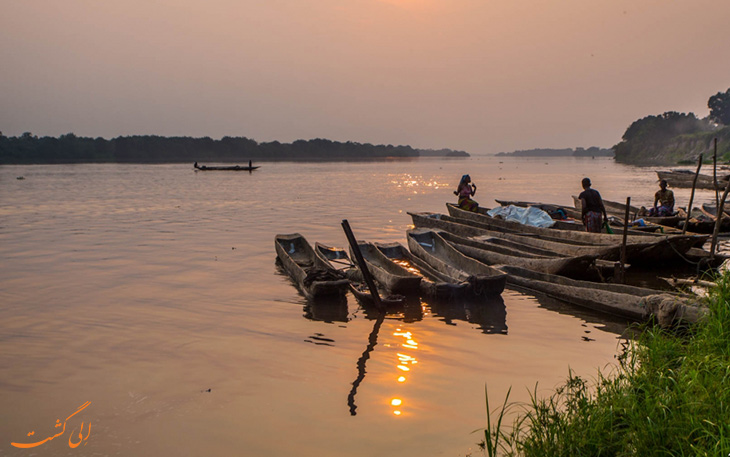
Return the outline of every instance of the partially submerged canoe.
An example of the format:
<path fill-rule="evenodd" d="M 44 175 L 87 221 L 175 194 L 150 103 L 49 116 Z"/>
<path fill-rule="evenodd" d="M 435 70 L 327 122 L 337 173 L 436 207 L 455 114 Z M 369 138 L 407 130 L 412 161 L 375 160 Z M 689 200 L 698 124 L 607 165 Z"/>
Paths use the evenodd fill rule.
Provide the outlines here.
<path fill-rule="evenodd" d="M 575 280 L 555 275 L 540 273 L 514 266 L 500 266 L 508 275 L 509 286 L 528 292 L 539 292 L 562 301 L 593 310 L 618 316 L 632 320 L 642 322 L 654 317 L 661 326 L 668 327 L 679 322 L 696 322 L 707 310 L 697 302 L 696 297 L 686 296 L 656 290 L 616 284 L 606 284 Z"/>
<path fill-rule="evenodd" d="M 453 234 L 443 231 L 438 234 L 461 253 L 480 261 L 488 265 L 511 265 L 529 269 L 534 271 L 577 278 L 586 278 L 599 279 L 595 262 L 597 257 L 593 255 L 587 255 L 572 257 L 550 257 L 532 254 L 512 248 L 496 245 L 483 241 L 478 241 Z"/>
<path fill-rule="evenodd" d="M 440 272 L 433 268 L 422 259 L 414 255 L 400 243 L 396 242 L 390 243 L 373 243 L 387 258 L 413 273 L 421 276 L 420 289 L 422 294 L 431 297 L 442 299 L 455 298 L 464 296 L 468 290 L 469 284 L 467 281 L 461 281 Z"/>
<path fill-rule="evenodd" d="M 465 255 L 458 251 L 435 232 L 427 229 L 414 229 L 407 231 L 407 239 L 409 248 L 412 253 L 423 260 L 436 270 L 450 277 L 455 282 L 468 282 L 471 286 L 470 291 L 476 295 L 498 295 L 502 293 L 508 276 L 502 271 Z"/>
<path fill-rule="evenodd" d="M 363 258 L 367 264 L 368 270 L 377 281 L 389 291 L 396 294 L 411 294 L 418 293 L 420 289 L 421 276 L 414 274 L 403 267 L 393 262 L 387 257 L 372 243 L 362 241 L 358 241 L 358 246 Z M 351 252 L 351 257 L 355 257 Z"/>
<path fill-rule="evenodd" d="M 321 268 L 343 272 L 348 279 L 351 292 L 359 301 L 369 304 L 373 304 L 374 300 L 368 286 L 365 284 L 362 273 L 358 267 L 351 261 L 346 250 L 341 248 L 333 247 L 317 242 L 314 249 L 316 258 L 315 262 Z M 390 295 L 381 289 L 378 291 L 381 302 L 387 307 L 395 307 L 405 305 L 406 297 L 398 295 Z"/>
<path fill-rule="evenodd" d="M 299 233 L 293 234 L 280 234 L 275 236 L 275 249 L 280 263 L 304 295 L 308 298 L 315 298 L 343 294 L 349 286 L 349 281 L 342 276 L 333 275 L 331 271 L 316 267 L 315 253 L 308 241 Z"/>

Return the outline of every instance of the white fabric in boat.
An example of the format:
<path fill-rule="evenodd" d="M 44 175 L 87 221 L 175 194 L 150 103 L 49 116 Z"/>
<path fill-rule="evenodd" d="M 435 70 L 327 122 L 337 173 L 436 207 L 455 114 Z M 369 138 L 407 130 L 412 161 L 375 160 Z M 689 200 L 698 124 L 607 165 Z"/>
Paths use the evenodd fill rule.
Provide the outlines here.
<path fill-rule="evenodd" d="M 487 214 L 493 217 L 500 217 L 505 220 L 518 222 L 527 225 L 539 227 L 551 227 L 555 222 L 548 213 L 536 207 L 519 207 L 512 205 L 504 207 L 502 206 L 494 208 L 488 211 Z"/>

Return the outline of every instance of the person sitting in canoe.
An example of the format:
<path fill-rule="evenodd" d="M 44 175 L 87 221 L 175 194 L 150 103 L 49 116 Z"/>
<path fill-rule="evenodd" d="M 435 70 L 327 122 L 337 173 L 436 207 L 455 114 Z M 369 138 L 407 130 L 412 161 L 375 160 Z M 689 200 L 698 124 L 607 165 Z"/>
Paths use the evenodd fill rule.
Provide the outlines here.
<path fill-rule="evenodd" d="M 477 212 L 478 203 L 470 198 L 476 193 L 476 185 L 471 183 L 471 177 L 467 174 L 462 176 L 459 184 L 454 194 L 458 196 L 458 204 L 459 208 L 469 211 Z"/>
<path fill-rule="evenodd" d="M 672 216 L 674 212 L 674 195 L 672 190 L 667 189 L 667 181 L 663 179 L 659 182 L 660 190 L 655 193 L 654 207 L 649 212 L 649 216 Z M 657 207 L 657 203 L 661 203 L 661 205 Z"/>
<path fill-rule="evenodd" d="M 587 232 L 600 233 L 603 223 L 602 216 L 607 222 L 608 219 L 602 199 L 599 192 L 591 188 L 591 181 L 588 177 L 582 179 L 582 186 L 584 190 L 579 196 L 581 203 L 581 207 L 582 219 Z"/>

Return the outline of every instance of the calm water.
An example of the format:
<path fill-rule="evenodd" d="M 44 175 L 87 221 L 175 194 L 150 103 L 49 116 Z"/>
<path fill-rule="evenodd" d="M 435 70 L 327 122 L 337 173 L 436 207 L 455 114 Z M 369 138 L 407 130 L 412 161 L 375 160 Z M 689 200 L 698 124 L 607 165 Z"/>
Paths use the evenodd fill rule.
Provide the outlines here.
<path fill-rule="evenodd" d="M 349 295 L 345 304 L 308 304 L 275 266 L 274 234 L 300 232 L 310 241 L 346 246 L 340 220 L 347 218 L 359 240 L 404 242 L 410 221 L 407 211 L 443 211 L 461 175 L 468 172 L 479 187 L 475 200 L 492 207 L 494 198 L 532 200 L 569 204 L 587 175 L 606 199 L 649 204 L 657 187 L 654 169 L 619 166 L 609 159 L 511 159 L 478 156 L 468 159 L 432 159 L 355 163 L 264 163 L 256 172 L 194 172 L 191 165 L 0 166 L 0 455 L 49 455 L 198 456 L 202 455 L 301 456 L 465 455 L 476 450 L 480 435 L 470 433 L 485 424 L 484 390 L 487 383 L 492 404 L 498 404 L 512 385 L 512 400 L 527 400 L 530 389 L 548 393 L 572 371 L 590 378 L 613 363 L 624 324 L 562 304 L 509 291 L 491 304 L 457 303 L 451 307 L 423 305 L 388 317 L 377 330 L 377 341 L 356 392 L 352 392 L 360 358 L 378 321 Z M 31 449 L 18 449 L 9 443 L 37 443 L 62 431 L 61 423 L 67 422 L 64 434 Z M 675 190 L 679 204 L 685 206 L 690 191 Z M 714 195 L 705 191 L 697 198 L 709 201 Z M 92 403 L 67 421 L 86 402 Z"/>

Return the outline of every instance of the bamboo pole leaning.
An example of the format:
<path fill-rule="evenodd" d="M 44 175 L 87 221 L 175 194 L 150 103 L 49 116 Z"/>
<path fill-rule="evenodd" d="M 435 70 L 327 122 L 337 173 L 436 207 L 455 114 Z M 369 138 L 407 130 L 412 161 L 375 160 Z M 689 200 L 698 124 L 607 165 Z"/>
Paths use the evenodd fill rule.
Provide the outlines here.
<path fill-rule="evenodd" d="M 693 202 L 695 193 L 696 185 L 699 175 L 703 159 L 703 155 L 701 153 L 699 156 L 697 169 L 694 177 L 693 182 L 689 203 L 687 209 L 687 215 L 684 224 L 682 228 L 682 235 L 686 234 L 687 228 L 689 221 L 691 215 Z"/>

